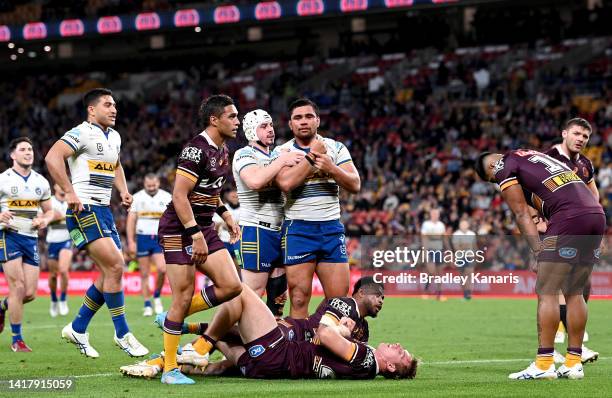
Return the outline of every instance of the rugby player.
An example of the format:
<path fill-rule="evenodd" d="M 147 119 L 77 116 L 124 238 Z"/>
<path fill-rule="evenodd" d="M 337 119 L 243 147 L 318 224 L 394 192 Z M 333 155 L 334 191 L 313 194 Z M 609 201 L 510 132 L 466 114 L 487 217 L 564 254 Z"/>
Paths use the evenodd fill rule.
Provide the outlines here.
<path fill-rule="evenodd" d="M 305 318 L 308 314 L 308 305 L 311 297 L 313 276 L 316 271 L 321 283 L 326 297 L 347 296 L 349 288 L 349 268 L 344 229 L 340 221 L 339 187 L 351 193 L 359 192 L 361 183 L 359 175 L 352 161 L 351 155 L 344 144 L 329 138 L 322 137 L 317 133 L 320 123 L 319 112 L 315 103 L 307 99 L 298 99 L 289 106 L 289 126 L 295 137 L 274 150 L 275 156 L 286 150 L 304 154 L 304 159 L 296 166 L 283 168 L 274 179 L 286 196 L 284 230 L 283 234 L 284 248 L 284 261 L 289 289 L 291 305 L 290 316 L 294 318 Z"/>
<path fill-rule="evenodd" d="M 149 352 L 130 331 L 126 320 L 122 284 L 124 262 L 119 235 L 115 225 L 110 205 L 113 186 L 117 187 L 123 208 L 129 209 L 133 199 L 128 189 L 124 172 L 120 159 L 121 137 L 114 128 L 117 114 L 116 104 L 110 90 L 99 87 L 86 93 L 83 100 L 87 113 L 87 120 L 65 133 L 50 149 L 45 159 L 48 170 L 54 180 L 65 193 L 68 206 L 66 217 L 67 226 L 74 245 L 79 249 L 85 249 L 100 269 L 101 273 L 87 291 L 82 305 L 73 321 L 62 329 L 61 337 L 76 345 L 80 352 L 88 357 L 96 358 L 100 355 L 90 344 L 87 328 L 91 320 L 101 306 L 107 304 L 115 329 L 114 342 L 130 356 L 143 356 Z M 70 170 L 71 180 L 64 165 L 67 159 Z"/>
<path fill-rule="evenodd" d="M 441 271 L 444 266 L 443 254 L 445 243 L 446 226 L 440 219 L 440 209 L 434 208 L 429 211 L 429 219 L 423 222 L 421 229 L 422 246 L 432 255 L 427 255 L 425 267 L 428 274 L 432 276 L 437 276 L 441 275 Z M 446 301 L 446 298 L 442 296 L 441 283 L 436 281 L 435 286 L 436 299 L 440 301 Z M 425 287 L 426 292 L 431 285 L 428 281 Z M 428 298 L 427 295 L 422 298 Z"/>
<path fill-rule="evenodd" d="M 243 129 L 248 145 L 235 152 L 232 168 L 241 207 L 240 219 L 241 239 L 236 243 L 242 262 L 241 280 L 261 297 L 267 290 L 267 305 L 276 316 L 282 316 L 287 287 L 287 282 L 283 266 L 283 259 L 281 245 L 281 228 L 284 216 L 282 191 L 274 184 L 274 179 L 284 166 L 292 167 L 302 161 L 304 156 L 302 153 L 285 151 L 279 153 L 277 158 L 272 158 L 271 149 L 276 138 L 272 118 L 265 110 L 257 109 L 247 113 L 243 119 Z"/>
<path fill-rule="evenodd" d="M 346 337 L 351 332 L 348 327 L 321 323 L 318 329 L 317 337 L 311 341 L 290 341 L 277 324 L 274 316 L 267 307 L 249 287 L 244 285 L 240 296 L 222 305 L 213 318 L 211 328 L 219 331 L 223 337 L 237 321 L 242 342 L 237 341 L 234 337 L 218 341 L 217 346 L 231 363 L 237 366 L 243 376 L 250 378 L 319 378 L 370 379 L 379 374 L 387 378 L 415 378 L 417 367 L 417 360 L 399 344 L 390 344 L 382 343 L 375 349 L 361 342 Z M 151 377 L 155 374 L 155 367 L 142 363 L 120 368 L 124 374 Z M 202 368 L 185 366 L 183 371 L 195 374 L 203 374 Z"/>
<path fill-rule="evenodd" d="M 160 218 L 172 198 L 170 193 L 160 188 L 160 181 L 157 175 L 150 173 L 144 177 L 143 188 L 133 196 L 133 202 L 127 217 L 126 230 L 128 245 L 128 253 L 132 256 L 136 256 L 138 260 L 138 266 L 141 276 L 141 284 L 144 303 L 143 316 L 153 316 L 149 279 L 151 263 L 156 266 L 157 276 L 153 295 L 155 314 L 163 313 L 163 305 L 160 297 L 165 278 L 166 268 L 161 246 L 159 245 L 157 232 Z"/>
<path fill-rule="evenodd" d="M 240 267 L 241 261 L 240 254 L 237 248 L 237 242 L 232 243 L 231 235 L 224 220 L 216 212 L 213 216 L 213 221 L 215 225 L 215 228 L 219 237 L 230 254 L 236 267 Z M 236 190 L 232 187 L 222 195 L 224 198 L 224 204 L 226 208 L 230 213 L 235 223 L 238 223 L 240 219 L 240 213 L 241 209 Z"/>
<path fill-rule="evenodd" d="M 599 202 L 599 192 L 594 177 L 594 168 L 590 159 L 580 152 L 586 148 L 592 132 L 592 128 L 589 122 L 581 118 L 572 118 L 566 122 L 562 131 L 562 143 L 555 145 L 544 153 L 564 163 L 571 169 L 582 179 Z M 561 322 L 555 337 L 555 343 L 563 343 L 565 339 L 565 334 L 564 332 L 567 328 L 566 306 L 563 295 L 559 295 Z M 584 363 L 597 360 L 599 353 L 590 349 L 583 344 L 582 349 L 582 362 Z M 590 278 L 583 292 L 584 300 L 588 303 L 591 287 Z M 563 357 L 555 351 L 555 362 L 562 361 Z M 583 342 L 588 342 L 588 334 L 585 329 Z"/>
<path fill-rule="evenodd" d="M 232 259 L 216 232 L 212 218 L 215 212 L 221 216 L 227 225 L 234 243 L 240 232 L 230 213 L 221 202 L 220 193 L 230 168 L 225 140 L 235 138 L 239 124 L 238 112 L 232 99 L 225 95 L 213 95 L 202 102 L 199 113 L 205 129 L 188 142 L 179 155 L 175 182 L 171 202 L 161 217 L 158 232 L 165 257 L 168 278 L 172 291 L 172 304 L 163 321 L 164 348 L 166 359 L 161 382 L 168 384 L 193 384 L 194 382 L 179 371 L 176 358 L 184 317 L 214 307 L 240 294 L 242 286 Z M 213 283 L 194 295 L 195 267 L 208 276 Z M 212 348 L 213 342 L 206 341 Z"/>
<path fill-rule="evenodd" d="M 34 152 L 31 139 L 20 136 L 9 143 L 9 151 L 13 166 L 0 174 L 0 245 L 0 260 L 9 288 L 9 296 L 0 302 L 0 333 L 4 329 L 5 315 L 8 310 L 12 336 L 11 350 L 15 352 L 32 352 L 31 348 L 27 346 L 22 337 L 22 322 L 24 305 L 34 300 L 36 295 L 39 273 L 38 230 L 46 228 L 53 218 L 53 212 L 49 182 L 41 175 L 32 169 L 34 158 Z M 43 215 L 38 215 L 39 209 L 43 211 Z"/>
<path fill-rule="evenodd" d="M 587 318 L 586 305 L 582 293 L 599 255 L 599 248 L 606 225 L 605 215 L 601 206 L 585 183 L 566 165 L 542 153 L 531 150 L 515 150 L 504 154 L 482 153 L 476 162 L 476 171 L 483 180 L 499 183 L 502 196 L 515 216 L 519 228 L 537 259 L 538 331 L 539 348 L 536 361 L 523 371 L 510 374 L 509 378 L 517 380 L 565 377 L 578 380 L 585 377 L 581 361 L 582 341 Z M 565 363 L 556 370 L 553 359 L 554 338 L 559 320 L 558 291 L 563 292 L 567 304 L 569 340 Z M 540 203 L 542 215 L 548 220 L 548 227 L 541 241 L 530 213 L 526 195 L 532 203 Z"/>
<path fill-rule="evenodd" d="M 50 317 L 56 317 L 58 314 L 64 316 L 68 314 L 69 310 L 67 302 L 67 292 L 70 266 L 72 261 L 73 253 L 72 242 L 66 224 L 66 213 L 68 206 L 65 198 L 65 194 L 57 183 L 53 187 L 54 194 L 51 199 L 54 216 L 53 221 L 49 224 L 46 239 L 48 246 L 48 259 L 49 277 L 48 281 L 51 299 L 50 312 Z M 58 302 L 57 291 L 57 285 L 58 275 L 60 279 L 60 297 Z"/>

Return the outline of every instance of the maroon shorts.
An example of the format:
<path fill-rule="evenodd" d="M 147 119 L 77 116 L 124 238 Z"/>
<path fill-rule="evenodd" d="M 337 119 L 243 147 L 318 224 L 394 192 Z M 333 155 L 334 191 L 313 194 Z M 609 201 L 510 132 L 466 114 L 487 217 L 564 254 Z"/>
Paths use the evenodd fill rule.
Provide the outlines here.
<path fill-rule="evenodd" d="M 176 216 L 170 217 L 164 214 L 160 220 L 158 231 L 158 237 L 160 244 L 163 249 L 166 264 L 184 264 L 193 265 L 192 254 L 192 245 L 193 241 L 191 236 L 185 235 L 185 229 Z M 225 246 L 218 236 L 213 224 L 210 225 L 200 227 L 208 247 L 208 255 L 225 248 Z"/>
<path fill-rule="evenodd" d="M 584 214 L 569 219 L 564 217 L 557 219 L 553 216 L 549 222 L 547 230 L 543 237 L 544 249 L 538 257 L 538 262 L 556 262 L 586 265 L 592 265 L 598 263 L 600 252 L 599 248 L 606 229 L 606 219 L 604 214 Z"/>
<path fill-rule="evenodd" d="M 252 378 L 286 378 L 291 377 L 290 365 L 291 361 L 292 343 L 288 341 L 282 331 L 277 327 L 265 335 L 251 342 L 244 345 L 246 352 L 240 356 L 237 364 L 241 372 L 245 377 Z"/>
<path fill-rule="evenodd" d="M 295 319 L 290 317 L 286 317 L 282 319 L 277 321 L 278 326 L 285 335 L 289 341 L 306 341 L 313 337 L 314 337 L 314 333 L 309 327 L 307 319 Z"/>

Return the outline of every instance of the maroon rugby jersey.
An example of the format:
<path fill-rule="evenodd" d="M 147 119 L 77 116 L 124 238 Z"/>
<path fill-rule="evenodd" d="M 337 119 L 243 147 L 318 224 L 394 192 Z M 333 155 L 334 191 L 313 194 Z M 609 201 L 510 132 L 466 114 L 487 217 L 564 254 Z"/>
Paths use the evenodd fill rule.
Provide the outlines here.
<path fill-rule="evenodd" d="M 343 379 L 371 379 L 376 377 L 377 373 L 377 366 L 374 354 L 374 349 L 363 343 L 357 342 L 353 342 L 354 351 L 349 361 L 344 360 L 322 346 L 308 341 L 292 343 L 298 345 L 300 349 L 294 350 L 290 360 L 290 368 L 292 377 L 317 378 L 325 379 L 336 378 Z"/>
<path fill-rule="evenodd" d="M 593 180 L 594 174 L 594 167 L 590 159 L 583 155 L 579 153 L 574 159 L 571 159 L 562 152 L 558 144 L 552 147 L 552 148 L 545 152 L 545 154 L 554 158 L 564 163 L 578 175 L 587 185 Z"/>
<path fill-rule="evenodd" d="M 228 150 L 224 143 L 220 149 L 212 140 L 205 131 L 189 141 L 182 150 L 178 160 L 177 174 L 187 178 L 194 182 L 195 186 L 188 198 L 197 223 L 202 226 L 210 224 L 214 213 L 218 205 L 221 191 L 231 167 L 228 160 Z M 168 205 L 165 216 L 173 216 L 178 219 L 173 202 Z"/>
<path fill-rule="evenodd" d="M 565 164 L 540 152 L 529 150 L 522 149 L 507 152 L 495 165 L 494 175 L 502 191 L 516 184 L 520 184 L 524 191 L 531 195 L 530 200 L 547 220 L 554 216 L 573 217 L 584 214 L 604 214 L 602 208 L 589 189 L 582 180 Z"/>

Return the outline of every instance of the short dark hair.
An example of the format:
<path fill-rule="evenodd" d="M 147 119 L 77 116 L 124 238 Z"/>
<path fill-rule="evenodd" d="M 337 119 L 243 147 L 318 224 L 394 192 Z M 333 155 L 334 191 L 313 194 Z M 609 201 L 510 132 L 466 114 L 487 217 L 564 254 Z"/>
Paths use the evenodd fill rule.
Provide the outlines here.
<path fill-rule="evenodd" d="M 484 162 L 485 158 L 489 155 L 491 155 L 491 152 L 482 152 L 478 157 L 476 161 L 475 168 L 475 170 L 479 177 L 484 181 L 488 181 L 488 179 L 486 175 L 486 168 L 484 164 Z"/>
<path fill-rule="evenodd" d="M 144 177 L 146 179 L 158 179 L 159 181 L 159 176 L 155 173 L 149 172 L 151 173 L 147 173 Z"/>
<path fill-rule="evenodd" d="M 590 134 L 592 132 L 592 128 L 589 122 L 586 120 L 582 118 L 576 117 L 578 118 L 574 118 L 570 119 L 565 123 L 564 130 L 568 130 L 571 126 L 578 126 L 588 130 Z"/>
<path fill-rule="evenodd" d="M 384 291 L 384 286 L 382 283 L 376 282 L 372 276 L 366 276 L 361 278 L 354 284 L 353 289 L 353 295 L 357 293 L 359 289 L 371 287 L 378 287 Z"/>
<path fill-rule="evenodd" d="M 203 100 L 200 106 L 199 111 L 199 116 L 201 121 L 204 125 L 206 127 L 210 125 L 210 118 L 213 116 L 220 118 L 223 113 L 225 107 L 230 105 L 234 105 L 233 99 L 227 95 L 223 94 L 216 94 L 218 95 L 213 95 Z"/>
<path fill-rule="evenodd" d="M 23 136 L 21 137 L 17 137 L 10 141 L 9 146 L 9 152 L 13 152 L 17 147 L 20 143 L 25 142 L 29 143 L 33 148 L 33 143 L 31 139 L 27 137 Z"/>
<path fill-rule="evenodd" d="M 113 95 L 111 89 L 101 88 L 96 88 L 89 91 L 84 95 L 83 99 L 83 103 L 86 108 L 97 103 L 100 97 L 108 95 L 111 96 Z"/>
<path fill-rule="evenodd" d="M 319 109 L 317 105 L 312 101 L 310 99 L 304 98 L 299 98 L 290 103 L 288 110 L 289 117 L 291 118 L 293 110 L 297 108 L 298 107 L 307 106 L 311 106 L 314 110 L 316 115 L 319 116 Z"/>

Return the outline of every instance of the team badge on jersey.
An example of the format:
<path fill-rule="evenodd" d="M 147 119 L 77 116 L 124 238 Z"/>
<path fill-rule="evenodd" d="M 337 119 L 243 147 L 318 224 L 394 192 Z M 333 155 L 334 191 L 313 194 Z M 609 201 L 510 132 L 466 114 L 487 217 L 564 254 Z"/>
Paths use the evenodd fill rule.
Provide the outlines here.
<path fill-rule="evenodd" d="M 18 187 L 14 186 L 12 187 L 11 188 L 11 194 L 16 195 L 18 192 Z"/>

